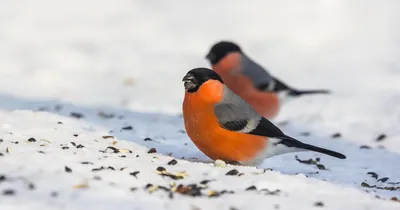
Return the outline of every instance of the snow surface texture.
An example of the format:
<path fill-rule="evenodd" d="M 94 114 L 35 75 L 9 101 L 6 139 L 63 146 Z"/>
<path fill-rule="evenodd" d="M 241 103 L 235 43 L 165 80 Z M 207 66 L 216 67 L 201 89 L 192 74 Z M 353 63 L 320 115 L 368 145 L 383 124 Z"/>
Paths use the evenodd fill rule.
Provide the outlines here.
<path fill-rule="evenodd" d="M 0 209 L 6 209 L 232 209 L 310 209 L 314 208 L 335 209 L 400 209 L 400 203 L 389 200 L 395 197 L 400 199 L 400 129 L 400 86 L 398 82 L 400 78 L 400 22 L 400 1 L 320 1 L 316 2 L 284 1 L 197 1 L 115 1 L 93 0 L 89 1 L 11 0 L 0 3 L 0 193 Z M 185 133 L 180 113 L 183 94 L 182 76 L 191 68 L 208 65 L 204 58 L 210 46 L 221 38 L 237 41 L 249 55 L 285 82 L 299 88 L 328 88 L 335 92 L 330 96 L 311 96 L 287 101 L 275 121 L 288 134 L 305 142 L 339 151 L 347 155 L 346 161 L 310 152 L 288 154 L 267 159 L 258 167 L 228 166 L 224 168 L 217 167 L 194 146 Z M 179 176 L 162 176 L 157 168 Z M 186 186 L 176 189 L 170 186 L 172 182 Z M 197 188 L 188 190 L 187 184 L 197 184 Z M 300 163 L 294 156 L 301 160 L 313 160 Z M 257 190 L 245 190 L 254 185 Z M 147 153 L 155 147 L 156 153 Z M 178 162 L 168 164 L 173 158 Z"/>

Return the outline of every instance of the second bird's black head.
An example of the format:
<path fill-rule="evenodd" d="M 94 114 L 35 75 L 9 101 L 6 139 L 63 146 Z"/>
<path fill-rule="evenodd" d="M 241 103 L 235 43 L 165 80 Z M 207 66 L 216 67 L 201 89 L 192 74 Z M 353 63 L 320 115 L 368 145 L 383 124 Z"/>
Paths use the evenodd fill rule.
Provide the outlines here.
<path fill-rule="evenodd" d="M 196 68 L 191 70 L 184 76 L 182 80 L 184 83 L 185 90 L 190 93 L 196 92 L 200 87 L 202 84 L 209 80 L 217 80 L 223 83 L 223 82 L 220 76 L 215 72 L 207 68 Z"/>
<path fill-rule="evenodd" d="M 236 44 L 232 42 L 225 41 L 221 41 L 213 45 L 206 57 L 206 58 L 211 64 L 215 64 L 217 63 L 229 53 L 234 52 L 241 52 L 241 51 L 240 47 Z"/>

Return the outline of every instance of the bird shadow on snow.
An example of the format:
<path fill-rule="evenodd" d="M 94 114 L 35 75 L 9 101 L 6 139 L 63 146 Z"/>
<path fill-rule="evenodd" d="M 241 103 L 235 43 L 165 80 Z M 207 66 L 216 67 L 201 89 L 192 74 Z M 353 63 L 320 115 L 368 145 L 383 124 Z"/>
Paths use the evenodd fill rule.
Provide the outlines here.
<path fill-rule="evenodd" d="M 400 155 L 383 149 L 363 149 L 358 145 L 342 139 L 335 139 L 327 138 L 323 132 L 303 137 L 301 133 L 305 130 L 304 125 L 298 125 L 291 123 L 280 127 L 285 133 L 301 141 L 334 150 L 344 154 L 348 157 L 343 160 L 312 152 L 291 153 L 268 158 L 258 167 L 271 169 L 287 175 L 303 174 L 308 177 L 314 178 L 335 184 L 353 187 L 371 192 L 382 197 L 400 196 L 400 171 L 397 166 L 400 161 Z M 149 113 L 137 112 L 121 108 L 101 107 L 87 107 L 51 100 L 26 99 L 7 95 L 0 95 L 0 110 L 10 111 L 19 110 L 45 111 L 62 116 L 72 117 L 79 121 L 104 128 L 108 130 L 108 134 L 113 136 L 120 140 L 128 140 L 147 148 L 155 148 L 158 153 L 171 156 L 178 159 L 183 159 L 193 162 L 211 163 L 212 161 L 199 151 L 187 136 L 184 129 L 182 116 L 157 113 Z"/>

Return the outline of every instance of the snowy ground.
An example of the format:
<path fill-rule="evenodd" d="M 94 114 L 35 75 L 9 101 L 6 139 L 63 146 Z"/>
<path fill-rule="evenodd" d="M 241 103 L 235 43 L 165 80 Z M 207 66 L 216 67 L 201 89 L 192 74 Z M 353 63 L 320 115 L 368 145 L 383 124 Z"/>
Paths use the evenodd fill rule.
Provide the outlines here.
<path fill-rule="evenodd" d="M 400 62 L 398 58 L 400 51 L 400 1 L 320 1 L 316 2 L 236 1 L 208 1 L 190 2 L 182 0 L 171 3 L 164 1 L 91 1 L 12 0 L 0 2 L 0 139 L 0 209 L 207 209 L 310 209 L 315 208 L 336 209 L 400 209 L 400 203 L 391 201 L 392 197 L 400 199 L 400 128 Z M 275 120 L 285 132 L 304 141 L 339 151 L 347 155 L 346 161 L 312 153 L 288 154 L 268 159 L 259 167 L 228 166 L 224 168 L 215 167 L 208 158 L 198 151 L 185 134 L 180 114 L 183 91 L 180 79 L 191 68 L 208 65 L 203 58 L 211 44 L 221 39 L 231 39 L 241 44 L 245 51 L 280 78 L 293 86 L 306 88 L 325 87 L 335 92 L 332 96 L 317 96 L 291 100 L 286 103 Z M 326 170 L 321 170 L 314 164 L 304 164 L 295 159 L 296 154 L 301 161 L 319 157 Z M 168 172 L 180 175 L 177 180 L 156 173 L 163 166 Z M 224 175 L 234 168 L 240 173 L 233 176 Z M 189 190 L 187 184 L 197 184 L 197 188 Z M 173 182 L 187 187 L 170 187 Z M 156 153 L 147 153 L 151 148 L 155 148 Z M 245 190 L 253 185 L 258 190 Z M 384 133 L 386 138 L 376 141 Z M 168 164 L 174 158 L 177 164 Z M 203 180 L 212 180 L 203 186 Z M 202 194 L 194 197 L 188 194 Z"/>

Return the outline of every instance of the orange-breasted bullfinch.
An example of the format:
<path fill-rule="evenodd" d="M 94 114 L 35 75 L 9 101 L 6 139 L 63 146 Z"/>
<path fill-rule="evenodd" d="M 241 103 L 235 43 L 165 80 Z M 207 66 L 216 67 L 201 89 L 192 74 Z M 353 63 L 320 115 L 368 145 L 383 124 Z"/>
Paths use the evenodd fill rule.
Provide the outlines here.
<path fill-rule="evenodd" d="M 213 70 L 217 72 L 222 78 L 227 86 L 235 93 L 247 101 L 251 105 L 254 107 L 257 112 L 268 119 L 272 119 L 278 114 L 281 102 L 282 96 L 298 96 L 308 94 L 326 94 L 330 92 L 327 90 L 297 90 L 285 84 L 272 75 L 262 67 L 247 56 L 238 45 L 232 42 L 222 41 L 213 45 L 206 57 L 206 58 L 210 63 Z"/>
<path fill-rule="evenodd" d="M 218 159 L 230 162 L 236 162 L 245 165 L 257 165 L 261 163 L 263 159 L 277 155 L 291 152 L 306 151 L 308 150 L 321 153 L 342 159 L 346 158 L 343 154 L 333 151 L 303 143 L 291 137 L 286 135 L 277 127 L 267 119 L 258 114 L 252 106 L 239 96 L 234 93 L 226 86 L 221 78 L 216 72 L 206 68 L 196 68 L 189 71 L 183 78 L 185 93 L 184 99 L 182 107 L 183 111 L 184 125 L 188 135 L 194 143 L 205 155 L 214 160 Z"/>

